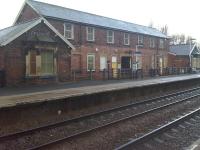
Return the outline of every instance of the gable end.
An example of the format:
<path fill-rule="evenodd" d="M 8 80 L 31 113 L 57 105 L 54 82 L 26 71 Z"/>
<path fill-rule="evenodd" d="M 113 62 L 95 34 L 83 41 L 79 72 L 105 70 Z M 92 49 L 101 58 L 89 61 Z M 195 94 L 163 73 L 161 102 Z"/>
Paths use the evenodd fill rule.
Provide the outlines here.
<path fill-rule="evenodd" d="M 28 22 L 26 21 L 32 20 L 41 16 L 30 6 L 28 5 L 30 4 L 25 3 L 22 7 L 22 8 L 19 13 L 14 23 L 14 25 L 21 23 Z"/>

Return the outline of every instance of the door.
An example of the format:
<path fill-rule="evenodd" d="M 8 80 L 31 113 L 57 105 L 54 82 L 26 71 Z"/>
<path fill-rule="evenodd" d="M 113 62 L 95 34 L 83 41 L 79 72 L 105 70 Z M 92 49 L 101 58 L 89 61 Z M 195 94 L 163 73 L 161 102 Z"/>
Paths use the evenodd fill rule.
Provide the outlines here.
<path fill-rule="evenodd" d="M 117 78 L 117 58 L 118 57 L 114 56 L 112 58 L 112 69 L 113 73 L 112 71 L 113 75 L 113 78 Z"/>
<path fill-rule="evenodd" d="M 121 57 L 121 68 L 124 69 L 130 69 L 131 67 L 131 57 L 126 56 L 122 56 L 124 57 Z"/>
<path fill-rule="evenodd" d="M 159 59 L 159 63 L 160 73 L 162 76 L 163 72 L 163 58 L 161 57 Z"/>

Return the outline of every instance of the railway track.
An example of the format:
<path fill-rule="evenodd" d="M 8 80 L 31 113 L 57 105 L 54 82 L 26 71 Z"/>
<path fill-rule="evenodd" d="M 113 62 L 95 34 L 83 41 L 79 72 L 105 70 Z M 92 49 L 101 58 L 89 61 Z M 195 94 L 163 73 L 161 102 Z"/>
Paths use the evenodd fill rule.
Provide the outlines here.
<path fill-rule="evenodd" d="M 142 145 L 147 141 L 153 139 L 155 139 L 155 137 L 173 128 L 187 120 L 188 120 L 196 116 L 197 114 L 200 115 L 200 108 L 199 108 L 195 110 L 175 120 L 160 127 L 159 128 L 152 131 L 144 135 L 129 142 L 115 149 L 116 150 L 130 150 L 137 149 L 138 146 Z M 198 116 L 197 116 L 198 118 L 200 117 Z M 188 123 L 188 124 L 192 125 L 189 123 Z"/>
<path fill-rule="evenodd" d="M 26 140 L 28 135 L 28 137 L 29 137 L 35 134 L 42 134 L 43 131 L 52 130 L 53 130 L 59 127 L 68 125 L 69 127 L 69 123 L 72 126 L 76 124 L 82 124 L 77 126 L 79 127 L 77 128 L 83 128 L 85 129 L 83 130 L 79 130 L 75 132 L 71 133 L 70 132 L 68 136 L 65 135 L 62 137 L 51 140 L 44 142 L 46 144 L 36 143 L 30 144 L 24 143 L 22 143 L 27 141 L 25 140 L 20 144 L 25 144 L 24 148 L 23 146 L 18 149 L 34 149 L 43 148 L 59 142 L 73 138 L 78 136 L 83 135 L 107 126 L 111 126 L 112 125 L 126 120 L 135 118 L 146 114 L 157 110 L 163 109 L 182 102 L 190 100 L 196 97 L 200 96 L 200 95 L 196 93 L 199 93 L 200 88 L 195 88 L 189 90 L 170 94 L 163 96 L 151 99 L 146 100 L 141 102 L 131 104 L 103 111 L 96 113 L 83 116 L 53 124 L 48 125 L 28 130 L 20 132 L 13 133 L 5 135 L 0 136 L 0 142 L 8 144 L 12 141 L 17 141 L 18 144 L 19 142 L 24 136 Z M 115 120 L 106 121 L 102 124 L 97 124 L 92 127 L 84 128 L 84 123 L 84 122 L 89 123 L 93 123 L 89 121 L 93 120 L 96 116 L 97 120 L 100 116 L 100 120 L 105 120 L 107 119 L 103 115 L 107 114 L 108 115 L 112 118 L 116 117 L 116 115 L 123 114 L 122 112 L 125 111 L 130 112 L 128 111 L 136 109 L 141 111 L 141 107 L 145 107 L 143 108 L 149 107 L 149 109 L 145 111 L 138 112 L 127 116 L 121 117 L 124 115 L 122 115 L 118 118 Z M 115 112 L 115 115 L 112 114 Z M 1 145 L 0 143 L 0 147 L 1 149 Z M 17 148 L 16 146 L 15 149 Z"/>

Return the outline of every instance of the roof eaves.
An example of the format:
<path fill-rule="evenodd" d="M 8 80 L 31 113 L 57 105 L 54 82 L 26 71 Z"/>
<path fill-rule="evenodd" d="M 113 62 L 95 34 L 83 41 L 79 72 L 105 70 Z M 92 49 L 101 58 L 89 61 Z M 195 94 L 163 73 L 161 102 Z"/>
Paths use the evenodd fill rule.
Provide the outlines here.
<path fill-rule="evenodd" d="M 169 54 L 174 55 L 176 56 L 177 54 L 173 52 L 168 52 Z"/>
<path fill-rule="evenodd" d="M 79 23 L 85 25 L 90 25 L 96 27 L 100 27 L 105 29 L 109 29 L 119 31 L 129 32 L 133 33 L 138 34 L 146 35 L 154 37 L 166 39 L 170 39 L 170 37 L 165 35 L 161 36 L 152 35 L 143 33 L 135 32 L 127 30 L 117 29 L 119 28 L 114 28 L 103 26 L 93 24 L 89 24 L 81 22 L 74 21 L 72 20 L 68 20 L 61 18 L 54 17 L 50 16 L 43 15 L 41 14 L 44 18 L 53 19 L 63 21 L 68 21 L 72 23 L 77 23 L 78 24 Z"/>
<path fill-rule="evenodd" d="M 33 7 L 29 1 L 30 0 L 25 0 L 22 6 L 15 19 L 13 25 L 15 25 L 19 17 L 22 12 L 22 11 L 24 8 L 27 3 L 41 18 L 42 16 L 38 10 Z"/>
<path fill-rule="evenodd" d="M 32 3 L 28 1 L 30 0 L 26 0 L 26 3 L 38 14 L 41 18 L 42 16 L 42 14 L 31 4 Z"/>
<path fill-rule="evenodd" d="M 38 13 L 41 17 L 50 18 L 58 19 L 64 21 L 66 20 L 64 18 L 60 18 L 44 15 L 46 14 L 43 14 L 36 8 L 31 4 L 31 1 L 27 0 L 27 3 Z M 112 20 L 121 21 L 123 20 L 120 20 L 107 17 L 101 16 L 94 14 L 86 12 L 81 11 L 68 8 L 66 9 L 69 9 L 74 11 L 78 11 L 79 12 L 88 14 L 93 15 L 99 17 L 111 19 Z M 142 33 L 138 32 L 133 32 L 136 33 L 142 34 L 144 35 L 148 35 L 160 38 L 169 39 L 170 37 L 169 38 L 166 34 L 165 36 L 162 32 L 163 35 L 158 36 L 149 34 Z M 130 24 L 130 23 L 135 25 L 143 27 L 147 27 L 148 28 L 147 26 L 137 24 L 125 21 L 122 21 L 128 23 Z M 55 5 L 42 2 L 38 2 L 41 3 L 43 3 L 49 5 L 57 7 L 60 7 L 65 8 L 65 7 Z M 111 29 L 117 30 L 121 30 L 123 29 L 116 28 L 112 28 Z M 102 26 L 101 27 L 109 28 L 110 27 Z M 75 22 L 77 21 L 70 20 L 69 21 Z M 83 23 L 81 22 L 76 22 L 79 23 Z M 130 31 L 126 30 L 129 32 L 132 32 Z M 34 1 L 37 2 L 39 1 Z M 160 32 L 159 29 L 158 31 Z M 84 22 L 83 24 L 85 24 Z M 91 25 L 93 25 L 92 23 Z M 96 26 L 98 26 L 97 24 Z M 123 31 L 125 31 L 124 29 Z"/>
<path fill-rule="evenodd" d="M 20 10 L 17 15 L 14 21 L 13 25 L 15 25 L 22 11 L 26 4 L 26 1 L 28 0 L 25 0 L 24 3 L 23 3 L 21 8 L 20 9 Z"/>
<path fill-rule="evenodd" d="M 196 46 L 196 42 L 191 49 L 189 54 L 191 57 L 191 55 L 193 51 Z"/>
<path fill-rule="evenodd" d="M 48 22 L 45 18 L 41 18 L 43 19 L 45 24 L 55 33 L 69 46 L 73 49 L 71 50 L 75 50 L 75 47 L 62 35 Z"/>
<path fill-rule="evenodd" d="M 1 43 L 0 46 L 6 46 L 6 45 L 14 40 L 20 36 L 24 33 L 26 32 L 41 22 L 42 18 L 39 19 L 35 22 L 20 32 L 14 36 L 7 40 Z"/>

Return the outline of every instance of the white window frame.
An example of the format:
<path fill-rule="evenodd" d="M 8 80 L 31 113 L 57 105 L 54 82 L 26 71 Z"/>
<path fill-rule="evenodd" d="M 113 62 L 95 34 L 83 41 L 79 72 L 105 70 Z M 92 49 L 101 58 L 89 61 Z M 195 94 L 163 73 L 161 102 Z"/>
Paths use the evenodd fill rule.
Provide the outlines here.
<path fill-rule="evenodd" d="M 130 45 L 130 34 L 126 33 L 124 33 L 124 45 Z M 126 38 L 126 36 L 127 36 L 127 37 Z M 127 41 L 126 42 L 126 40 L 127 40 Z"/>
<path fill-rule="evenodd" d="M 164 39 L 159 39 L 159 47 L 160 49 L 164 49 Z M 161 41 L 162 41 L 162 42 L 161 43 Z"/>
<path fill-rule="evenodd" d="M 114 31 L 108 30 L 107 31 L 107 43 L 109 43 L 113 44 L 114 42 Z M 109 35 L 110 31 L 112 34 L 112 36 Z M 112 38 L 112 41 L 109 41 L 110 38 Z"/>
<path fill-rule="evenodd" d="M 100 71 L 104 71 L 102 70 L 107 69 L 107 57 L 105 56 L 100 56 Z M 101 63 L 102 65 L 101 61 L 101 58 L 105 58 L 105 68 L 102 68 Z"/>
<path fill-rule="evenodd" d="M 144 43 L 144 36 L 142 35 L 138 35 L 138 45 L 143 45 Z"/>
<path fill-rule="evenodd" d="M 155 39 L 156 38 L 150 37 L 150 48 L 155 48 Z"/>
<path fill-rule="evenodd" d="M 88 67 L 88 62 L 89 58 L 88 60 L 89 56 L 91 56 L 93 57 L 93 67 L 92 71 L 95 71 L 95 67 L 96 69 L 95 64 L 95 54 L 91 53 L 90 53 L 88 54 L 87 55 L 87 71 L 91 71 L 90 70 Z"/>
<path fill-rule="evenodd" d="M 90 27 L 86 27 L 86 31 L 87 41 L 95 41 L 95 28 L 94 27 Z M 90 33 L 91 34 L 90 32 L 89 34 L 89 29 L 90 28 L 92 29 L 92 38 L 94 39 L 89 39 L 89 35 Z"/>
<path fill-rule="evenodd" d="M 74 25 L 70 23 L 64 23 L 64 37 L 68 39 L 74 39 Z M 66 31 L 67 33 L 66 29 L 66 25 L 68 25 L 66 24 L 71 25 L 71 30 L 68 30 L 68 32 L 71 32 L 71 37 L 66 37 Z"/>

